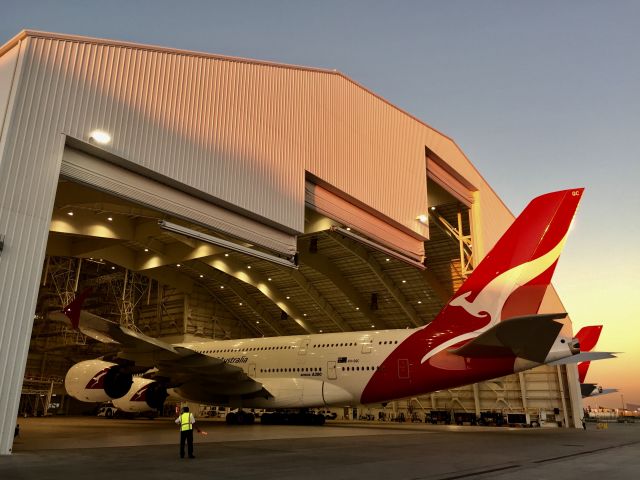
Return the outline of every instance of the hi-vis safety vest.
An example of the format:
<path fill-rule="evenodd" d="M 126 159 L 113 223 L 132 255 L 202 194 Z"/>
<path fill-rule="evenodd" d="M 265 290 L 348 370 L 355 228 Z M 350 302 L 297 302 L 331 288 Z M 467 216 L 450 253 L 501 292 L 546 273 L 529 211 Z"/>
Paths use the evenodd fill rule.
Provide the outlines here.
<path fill-rule="evenodd" d="M 193 430 L 192 429 L 192 425 L 190 421 L 191 414 L 188 412 L 184 413 L 182 413 L 180 417 L 181 419 L 181 431 Z"/>

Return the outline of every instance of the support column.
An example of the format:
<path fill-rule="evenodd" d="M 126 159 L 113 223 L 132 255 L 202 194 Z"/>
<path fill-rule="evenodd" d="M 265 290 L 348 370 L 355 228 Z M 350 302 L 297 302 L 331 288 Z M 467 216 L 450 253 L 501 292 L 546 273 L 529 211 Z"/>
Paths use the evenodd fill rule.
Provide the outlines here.
<path fill-rule="evenodd" d="M 561 366 L 557 364 L 556 368 L 559 385 L 559 389 L 562 402 L 563 413 L 564 419 L 564 424 L 566 428 L 570 428 L 567 408 L 567 404 L 565 396 L 564 385 L 564 381 L 562 377 Z"/>
<path fill-rule="evenodd" d="M 477 417 L 479 419 L 481 412 L 480 406 L 479 391 L 479 387 L 477 383 L 474 383 L 473 386 L 474 401 L 476 418 Z"/>

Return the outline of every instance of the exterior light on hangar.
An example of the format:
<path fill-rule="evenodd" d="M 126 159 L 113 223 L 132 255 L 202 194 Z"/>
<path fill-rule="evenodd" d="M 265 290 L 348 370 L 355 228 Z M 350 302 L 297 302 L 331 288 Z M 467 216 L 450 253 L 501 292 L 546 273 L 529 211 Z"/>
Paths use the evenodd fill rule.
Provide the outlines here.
<path fill-rule="evenodd" d="M 90 140 L 93 140 L 94 142 L 102 145 L 107 144 L 111 142 L 111 135 L 105 131 L 97 129 L 98 130 L 93 130 L 90 134 Z"/>

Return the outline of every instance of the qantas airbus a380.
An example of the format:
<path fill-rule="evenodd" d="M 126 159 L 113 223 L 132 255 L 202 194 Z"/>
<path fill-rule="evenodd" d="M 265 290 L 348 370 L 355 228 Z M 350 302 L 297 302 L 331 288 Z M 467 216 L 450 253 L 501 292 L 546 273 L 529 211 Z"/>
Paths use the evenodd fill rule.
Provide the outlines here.
<path fill-rule="evenodd" d="M 80 362 L 69 370 L 65 382 L 68 393 L 80 400 L 94 402 L 112 400 L 122 409 L 132 411 L 161 407 L 168 390 L 186 400 L 212 405 L 254 408 L 299 408 L 381 403 L 504 376 L 548 363 L 573 363 L 584 359 L 568 325 L 561 323 L 567 313 L 537 314 L 567 237 L 568 231 L 584 189 L 572 189 L 541 195 L 529 204 L 432 322 L 425 326 L 413 329 L 354 332 L 170 344 L 146 336 L 82 310 L 85 294 L 81 295 L 63 310 L 75 328 L 98 341 L 117 344 L 121 350 L 113 361 L 98 359 Z M 147 371 L 143 377 L 133 375 Z"/>

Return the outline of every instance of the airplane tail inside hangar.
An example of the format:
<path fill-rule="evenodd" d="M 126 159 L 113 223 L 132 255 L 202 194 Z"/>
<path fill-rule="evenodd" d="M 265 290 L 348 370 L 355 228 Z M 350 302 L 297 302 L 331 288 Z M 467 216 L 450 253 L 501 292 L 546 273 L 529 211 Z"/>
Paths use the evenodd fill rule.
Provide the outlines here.
<path fill-rule="evenodd" d="M 91 342 L 50 315 L 72 300 L 78 288 L 93 287 L 87 309 L 147 334 L 165 339 L 234 338 L 417 327 L 428 324 L 512 221 L 513 216 L 454 141 L 339 72 L 68 35 L 23 31 L 0 49 L 0 282 L 0 315 L 3 325 L 0 341 L 0 454 L 10 454 L 17 413 L 46 408 L 38 398 L 64 394 L 60 380 L 72 363 L 111 352 L 107 346 Z M 545 417 L 565 426 L 578 427 L 581 416 L 580 391 L 575 367 L 544 366 L 527 372 L 389 405 L 396 413 L 416 410 L 505 411 Z M 564 310 L 555 291 L 548 289 L 540 312 Z"/>

